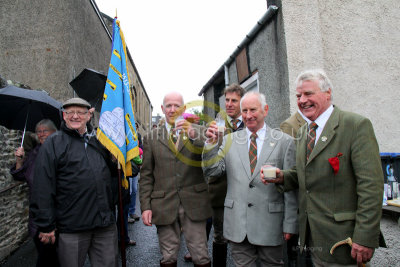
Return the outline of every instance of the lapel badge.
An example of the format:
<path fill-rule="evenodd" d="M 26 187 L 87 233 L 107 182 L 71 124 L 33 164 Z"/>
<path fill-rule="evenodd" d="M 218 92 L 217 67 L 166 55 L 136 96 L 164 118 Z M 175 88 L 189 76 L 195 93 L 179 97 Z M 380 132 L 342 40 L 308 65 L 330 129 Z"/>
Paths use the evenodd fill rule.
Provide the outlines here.
<path fill-rule="evenodd" d="M 185 134 L 183 137 L 183 140 L 187 140 L 187 136 Z"/>
<path fill-rule="evenodd" d="M 270 145 L 272 148 L 275 144 L 276 143 L 270 142 Z"/>
<path fill-rule="evenodd" d="M 327 137 L 326 136 L 322 136 L 321 139 L 322 142 L 326 142 L 327 141 Z"/>

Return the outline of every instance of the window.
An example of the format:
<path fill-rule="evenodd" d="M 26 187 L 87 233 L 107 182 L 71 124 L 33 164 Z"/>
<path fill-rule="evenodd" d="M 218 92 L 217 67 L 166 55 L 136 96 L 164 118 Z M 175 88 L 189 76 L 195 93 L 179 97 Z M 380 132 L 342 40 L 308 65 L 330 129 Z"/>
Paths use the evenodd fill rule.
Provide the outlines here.
<path fill-rule="evenodd" d="M 246 92 L 252 91 L 259 92 L 259 85 L 258 76 L 258 72 L 257 72 L 254 74 L 244 82 L 240 85 L 245 89 Z"/>

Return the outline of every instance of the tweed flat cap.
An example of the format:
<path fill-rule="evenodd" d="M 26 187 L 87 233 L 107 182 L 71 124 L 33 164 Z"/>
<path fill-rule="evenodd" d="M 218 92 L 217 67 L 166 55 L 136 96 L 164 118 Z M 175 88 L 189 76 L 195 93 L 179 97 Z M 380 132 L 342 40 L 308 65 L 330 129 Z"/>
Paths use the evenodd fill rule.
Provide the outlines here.
<path fill-rule="evenodd" d="M 85 100 L 81 98 L 72 98 L 64 102 L 62 107 L 65 108 L 69 106 L 81 106 L 89 108 L 87 109 L 91 108 L 91 105 Z"/>

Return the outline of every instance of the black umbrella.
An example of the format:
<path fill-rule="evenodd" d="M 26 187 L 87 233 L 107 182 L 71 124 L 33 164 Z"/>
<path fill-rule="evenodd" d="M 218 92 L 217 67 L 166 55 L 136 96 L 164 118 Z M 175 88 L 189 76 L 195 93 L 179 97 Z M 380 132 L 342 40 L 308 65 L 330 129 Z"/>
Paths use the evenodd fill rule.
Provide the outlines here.
<path fill-rule="evenodd" d="M 100 112 L 101 108 L 102 102 L 107 76 L 97 71 L 90 69 L 85 68 L 82 72 L 69 83 L 77 94 L 82 98 L 89 102 L 96 110 Z"/>
<path fill-rule="evenodd" d="M 46 92 L 42 91 L 24 89 L 10 85 L 0 90 L 0 125 L 2 125 L 9 129 L 20 130 L 24 130 L 23 139 L 26 130 L 34 132 L 37 123 L 43 119 L 51 119 L 58 128 L 60 126 L 61 118 L 60 109 L 62 104 L 51 97 Z"/>

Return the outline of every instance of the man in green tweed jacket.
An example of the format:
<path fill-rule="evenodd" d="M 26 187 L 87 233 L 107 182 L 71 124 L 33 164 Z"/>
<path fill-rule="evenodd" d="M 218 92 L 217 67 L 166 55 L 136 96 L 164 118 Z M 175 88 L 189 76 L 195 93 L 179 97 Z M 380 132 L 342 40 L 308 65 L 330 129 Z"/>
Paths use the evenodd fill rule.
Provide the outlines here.
<path fill-rule="evenodd" d="M 207 245 L 206 228 L 206 221 L 211 215 L 211 205 L 201 166 L 201 154 L 204 143 L 204 133 L 201 132 L 203 128 L 197 125 L 193 125 L 183 119 L 175 124 L 175 119 L 184 109 L 183 97 L 179 93 L 173 92 L 167 94 L 164 98 L 162 109 L 166 119 L 157 128 L 152 130 L 144 137 L 143 144 L 144 151 L 143 156 L 143 162 L 139 184 L 139 192 L 143 223 L 148 226 L 156 224 L 162 258 L 159 266 L 170 267 L 177 266 L 177 257 L 179 252 L 181 231 L 183 232 L 194 266 L 211 266 Z"/>
<path fill-rule="evenodd" d="M 284 181 L 284 191 L 299 188 L 299 230 L 301 247 L 309 249 L 315 266 L 357 266 L 370 261 L 376 248 L 380 245 L 380 225 L 383 190 L 383 176 L 378 145 L 370 120 L 357 114 L 343 111 L 332 105 L 332 86 L 326 74 L 320 70 L 309 70 L 300 74 L 296 81 L 296 93 L 298 107 L 307 119 L 307 123 L 299 131 L 297 137 L 296 168 L 282 171 L 277 170 L 277 183 Z M 339 246 L 331 256 L 330 249 L 335 243 L 349 237 L 353 239 L 352 247 L 345 245 Z M 307 149 L 313 136 L 313 131 L 308 128 L 315 122 L 317 126 L 314 145 L 307 159 Z"/>

